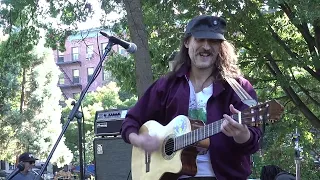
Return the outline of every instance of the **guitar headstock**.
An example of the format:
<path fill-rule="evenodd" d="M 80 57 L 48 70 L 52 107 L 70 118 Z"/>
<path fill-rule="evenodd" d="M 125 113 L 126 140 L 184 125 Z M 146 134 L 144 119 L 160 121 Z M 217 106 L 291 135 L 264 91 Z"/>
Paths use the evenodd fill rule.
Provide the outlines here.
<path fill-rule="evenodd" d="M 284 108 L 278 101 L 274 100 L 271 100 L 264 103 L 259 104 L 255 106 L 250 107 L 247 109 L 241 112 L 241 123 L 244 124 L 252 126 L 258 126 L 262 124 L 264 122 L 268 124 L 269 123 L 273 123 L 280 120 L 282 114 L 284 110 Z"/>

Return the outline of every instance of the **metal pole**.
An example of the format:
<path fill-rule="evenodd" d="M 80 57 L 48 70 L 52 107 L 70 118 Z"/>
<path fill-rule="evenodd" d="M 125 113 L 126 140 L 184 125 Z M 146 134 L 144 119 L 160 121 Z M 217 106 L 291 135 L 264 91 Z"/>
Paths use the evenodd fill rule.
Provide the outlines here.
<path fill-rule="evenodd" d="M 76 114 L 78 126 L 78 144 L 79 148 L 78 146 L 79 153 L 80 169 L 79 176 L 80 174 L 80 180 L 84 180 L 84 176 L 83 163 L 83 143 L 82 138 L 83 140 L 82 132 L 83 134 L 82 127 L 82 114 L 83 113 L 79 112 Z"/>

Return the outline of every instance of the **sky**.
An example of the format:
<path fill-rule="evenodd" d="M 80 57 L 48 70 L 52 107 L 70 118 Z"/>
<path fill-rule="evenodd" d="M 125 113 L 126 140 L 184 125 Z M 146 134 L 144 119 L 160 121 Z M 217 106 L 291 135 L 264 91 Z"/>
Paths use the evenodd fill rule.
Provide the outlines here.
<path fill-rule="evenodd" d="M 94 28 L 101 26 L 100 18 L 105 17 L 104 21 L 113 21 L 119 19 L 123 16 L 123 14 L 119 14 L 115 12 L 113 12 L 107 15 L 106 16 L 104 12 L 101 8 L 101 0 L 87 0 L 91 5 L 94 13 L 91 18 L 88 18 L 86 22 L 78 23 L 77 23 L 79 30 L 82 30 Z M 41 20 L 41 21 L 48 22 L 48 21 L 52 23 L 52 26 L 61 26 L 57 20 L 57 19 L 52 18 L 43 16 Z M 47 8 L 49 8 L 47 0 L 39 0 L 39 3 L 41 7 L 47 11 L 50 10 Z M 71 3 L 77 1 L 75 0 L 69 0 Z M 68 28 L 67 26 L 64 28 Z M 122 12 L 124 11 L 119 11 Z"/>
<path fill-rule="evenodd" d="M 83 30 L 98 27 L 100 26 L 100 20 L 103 16 L 104 15 L 104 11 L 101 8 L 101 3 L 98 1 L 100 0 L 91 0 L 89 1 L 92 6 L 94 13 L 93 17 L 89 19 L 85 22 L 81 23 L 78 23 L 78 26 L 80 30 Z M 122 15 L 115 13 L 117 12 L 113 12 L 107 15 L 105 20 L 110 21 L 116 20 L 122 17 Z"/>

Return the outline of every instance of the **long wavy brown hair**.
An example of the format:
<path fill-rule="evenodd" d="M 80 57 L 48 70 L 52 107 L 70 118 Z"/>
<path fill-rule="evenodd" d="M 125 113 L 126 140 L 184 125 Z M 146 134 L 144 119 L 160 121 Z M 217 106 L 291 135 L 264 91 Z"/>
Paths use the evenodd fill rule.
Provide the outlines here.
<path fill-rule="evenodd" d="M 234 46 L 229 42 L 227 41 L 221 41 L 220 50 L 220 51 L 214 65 L 215 65 L 215 69 L 212 73 L 211 75 L 215 81 L 220 80 L 224 80 L 226 77 L 237 78 L 243 75 L 242 74 L 238 65 L 237 66 L 238 59 L 235 50 Z M 183 64 L 185 64 L 189 67 L 191 67 L 191 60 L 188 53 L 188 49 L 186 48 L 184 44 L 188 41 L 191 36 L 185 36 L 182 40 L 180 47 L 180 51 L 179 51 L 174 59 L 173 65 L 173 69 L 171 73 L 169 73 L 169 77 L 170 77 L 174 76 L 179 69 Z"/>

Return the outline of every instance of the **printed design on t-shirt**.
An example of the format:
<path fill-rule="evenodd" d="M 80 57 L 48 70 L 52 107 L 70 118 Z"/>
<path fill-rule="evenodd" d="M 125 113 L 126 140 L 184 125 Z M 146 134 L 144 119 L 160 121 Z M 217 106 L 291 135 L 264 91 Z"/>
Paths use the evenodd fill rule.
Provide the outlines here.
<path fill-rule="evenodd" d="M 200 120 L 206 123 L 207 119 L 206 112 L 206 104 L 207 102 L 201 99 L 197 100 L 199 101 L 197 103 L 196 100 L 193 96 L 193 98 L 190 98 L 189 105 L 189 114 L 188 114 L 191 119 Z"/>

